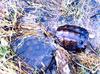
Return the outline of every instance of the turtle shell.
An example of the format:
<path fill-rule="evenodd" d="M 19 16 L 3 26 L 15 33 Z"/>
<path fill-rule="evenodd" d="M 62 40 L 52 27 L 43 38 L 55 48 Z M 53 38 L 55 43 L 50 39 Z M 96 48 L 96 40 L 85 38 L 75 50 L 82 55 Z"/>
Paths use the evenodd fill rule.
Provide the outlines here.
<path fill-rule="evenodd" d="M 17 56 L 19 56 L 22 60 L 23 58 L 24 63 L 25 62 L 30 66 L 37 69 L 38 71 L 39 69 L 39 73 L 42 68 L 45 69 L 47 69 L 50 64 L 51 60 L 52 60 L 54 51 L 55 51 L 55 47 L 52 45 L 50 40 L 42 38 L 39 38 L 32 36 L 29 37 L 27 37 L 23 39 L 24 38 L 17 38 L 16 40 L 12 41 L 11 45 L 12 49 L 16 52 Z"/>
<path fill-rule="evenodd" d="M 89 35 L 87 30 L 81 27 L 72 25 L 63 25 L 65 26 L 60 26 L 57 28 L 56 35 L 57 39 L 58 37 L 59 43 L 59 44 L 67 50 L 74 52 L 77 52 L 84 51 L 84 50 L 86 47 L 88 39 L 88 35 Z"/>

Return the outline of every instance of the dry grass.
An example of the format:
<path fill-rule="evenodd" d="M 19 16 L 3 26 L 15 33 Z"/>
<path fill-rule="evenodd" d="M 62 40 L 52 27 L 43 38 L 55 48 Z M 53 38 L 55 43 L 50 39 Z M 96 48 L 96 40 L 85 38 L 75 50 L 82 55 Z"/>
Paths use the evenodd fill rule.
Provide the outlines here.
<path fill-rule="evenodd" d="M 17 58 L 15 58 L 16 55 L 12 50 L 9 45 L 10 40 L 11 42 L 11 37 L 14 33 L 15 34 L 21 33 L 21 36 L 26 37 L 30 35 L 40 36 L 39 35 L 38 30 L 40 30 L 41 28 L 42 32 L 43 32 L 49 36 L 50 36 L 50 33 L 46 32 L 45 27 L 43 26 L 37 25 L 39 26 L 31 26 L 35 24 L 40 24 L 40 21 L 37 23 L 34 22 L 34 24 L 29 25 L 30 23 L 27 26 L 24 22 L 24 25 L 21 24 L 20 32 L 17 28 L 17 30 L 13 30 L 5 31 L 5 30 L 1 28 L 6 25 L 6 26 L 10 27 L 11 26 L 16 27 L 17 24 L 18 26 L 18 18 L 22 16 L 26 16 L 27 15 L 22 13 L 23 9 L 19 0 L 1 0 L 0 7 L 0 41 L 1 42 L 0 47 L 0 74 L 28 74 L 30 72 L 37 74 L 37 71 L 34 70 L 24 63 L 21 59 Z M 74 16 L 74 24 L 85 28 L 87 29 L 90 35 L 90 42 L 93 43 L 94 48 L 97 49 L 97 50 L 99 54 L 100 45 L 100 41 L 97 40 L 100 40 L 100 27 L 96 25 L 97 26 L 92 26 L 95 24 L 91 21 L 90 17 L 99 9 L 98 6 L 94 9 L 92 5 L 89 5 L 90 1 L 91 0 L 80 0 L 79 4 L 77 5 L 71 5 L 71 2 L 74 0 L 59 0 L 53 1 L 55 0 L 50 0 L 51 2 L 49 5 L 48 2 L 44 2 L 40 0 L 35 1 L 35 0 L 32 1 L 34 2 L 29 2 L 28 0 L 29 5 L 36 8 L 36 10 L 44 8 L 50 9 L 52 12 L 53 13 L 54 11 L 54 15 L 59 15 L 56 17 L 62 16 L 66 17 L 72 15 Z M 80 74 L 84 72 L 85 72 L 86 69 L 88 69 L 93 72 L 97 70 L 100 69 L 100 57 L 90 54 L 80 53 L 82 54 L 77 54 L 76 59 L 79 60 L 79 63 L 77 63 L 82 69 Z M 66 55 L 65 54 L 63 55 L 61 54 L 65 53 L 63 50 L 59 50 L 58 52 L 57 50 L 57 60 L 56 60 L 59 64 L 59 58 L 60 60 L 60 61 L 64 59 L 65 63 L 68 62 L 68 56 L 66 57 Z M 58 20 L 54 21 L 50 24 L 49 24 L 51 28 L 57 27 L 62 24 L 66 24 L 66 22 L 61 23 L 60 24 Z M 38 18 L 40 19 L 40 15 L 36 16 L 35 15 L 34 18 Z M 14 12 L 9 12 L 8 9 L 10 9 Z M 32 21 L 30 20 L 26 20 L 26 22 L 30 22 Z M 29 13 L 28 15 L 32 17 L 30 17 L 32 19 L 33 16 L 31 16 Z M 9 17 L 11 17 L 11 21 L 9 21 Z M 83 8 L 86 6 L 86 9 Z M 96 68 L 96 70 L 94 70 L 92 70 Z M 10 39 L 7 38 L 9 37 Z M 67 58 L 67 62 L 66 59 L 66 58 Z M 13 60 L 16 59 L 18 60 Z M 58 63 L 57 65 L 59 66 Z M 99 0 L 95 0 L 97 1 Z M 57 25 L 54 25 L 55 24 Z M 92 36 L 94 37 L 91 37 Z M 68 54 L 69 56 L 69 53 Z"/>

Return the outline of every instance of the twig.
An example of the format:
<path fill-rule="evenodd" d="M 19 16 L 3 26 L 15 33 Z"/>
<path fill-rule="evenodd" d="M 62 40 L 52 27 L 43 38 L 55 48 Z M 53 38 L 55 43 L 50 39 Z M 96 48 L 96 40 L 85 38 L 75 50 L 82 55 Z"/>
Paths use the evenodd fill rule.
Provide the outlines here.
<path fill-rule="evenodd" d="M 93 51 L 98 57 L 99 55 L 95 50 L 92 44 L 88 41 L 88 45 L 89 44 L 91 48 L 90 47 L 91 51 Z"/>

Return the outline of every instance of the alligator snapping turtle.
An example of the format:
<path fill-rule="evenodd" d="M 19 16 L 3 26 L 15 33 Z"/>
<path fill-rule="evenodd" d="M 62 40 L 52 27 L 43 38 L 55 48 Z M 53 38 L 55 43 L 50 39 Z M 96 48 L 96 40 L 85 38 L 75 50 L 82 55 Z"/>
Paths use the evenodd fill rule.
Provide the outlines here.
<path fill-rule="evenodd" d="M 66 49 L 73 52 L 77 52 L 84 51 L 84 50 L 86 47 L 88 39 L 88 35 L 89 35 L 87 30 L 81 27 L 76 26 L 72 25 L 66 25 L 58 27 L 56 33 L 56 37 L 58 38 L 59 42 L 60 45 Z"/>
<path fill-rule="evenodd" d="M 54 68 L 51 66 L 55 66 L 54 65 L 50 66 L 51 61 L 53 60 L 54 62 L 53 56 L 54 50 L 55 52 L 55 47 L 52 45 L 50 40 L 42 38 L 38 38 L 33 36 L 29 36 L 31 37 L 27 37 L 23 39 L 21 38 L 17 38 L 16 40 L 12 41 L 11 45 L 12 49 L 16 52 L 17 56 L 19 56 L 22 60 L 23 58 L 23 61 L 27 63 L 27 64 L 33 68 L 37 69 L 40 73 L 41 71 L 41 69 L 46 70 L 47 70 L 48 67 L 51 71 L 51 68 Z"/>

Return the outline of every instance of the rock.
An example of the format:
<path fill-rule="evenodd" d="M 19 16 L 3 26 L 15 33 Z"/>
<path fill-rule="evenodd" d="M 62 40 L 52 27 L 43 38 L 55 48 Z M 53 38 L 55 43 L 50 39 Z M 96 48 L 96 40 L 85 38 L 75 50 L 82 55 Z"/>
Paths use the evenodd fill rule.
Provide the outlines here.
<path fill-rule="evenodd" d="M 83 28 L 77 26 L 71 25 L 63 25 L 65 26 L 61 26 L 57 28 L 57 30 L 56 35 L 58 39 L 61 46 L 70 51 L 74 52 L 78 52 L 82 50 L 83 49 L 85 49 L 87 44 L 88 38 L 89 35 L 87 30 Z"/>
<path fill-rule="evenodd" d="M 72 69 L 70 72 L 69 63 L 70 61 L 71 63 L 71 56 L 66 50 L 61 47 L 59 47 L 57 51 L 56 49 L 55 56 L 57 67 L 57 73 L 60 74 L 71 74 Z"/>
<path fill-rule="evenodd" d="M 54 65 L 51 66 L 49 64 L 53 62 L 51 61 L 55 59 L 51 59 L 53 58 L 53 54 L 55 50 L 55 47 L 51 44 L 52 42 L 51 41 L 47 39 L 41 38 L 40 39 L 33 36 L 31 36 L 29 37 L 24 38 L 26 39 L 18 38 L 16 40 L 12 41 L 11 46 L 16 53 L 17 55 L 18 56 L 30 66 L 34 68 L 35 68 L 40 71 L 41 69 L 48 70 L 47 68 L 49 68 L 48 66 L 50 66 L 50 68 L 50 70 L 53 70 L 53 68 L 52 69 L 51 67 L 54 67 L 53 66 Z M 54 68 L 55 66 L 56 67 L 55 65 Z"/>

